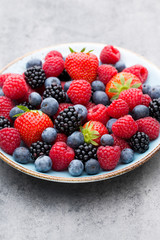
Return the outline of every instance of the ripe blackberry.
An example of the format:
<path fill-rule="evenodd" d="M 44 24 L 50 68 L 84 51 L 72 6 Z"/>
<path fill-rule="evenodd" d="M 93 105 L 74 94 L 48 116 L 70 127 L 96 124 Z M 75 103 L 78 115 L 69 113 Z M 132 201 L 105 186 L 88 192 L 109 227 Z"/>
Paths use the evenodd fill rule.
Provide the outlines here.
<path fill-rule="evenodd" d="M 63 71 L 58 77 L 60 81 L 70 81 L 71 79 L 71 78 L 65 69 Z"/>
<path fill-rule="evenodd" d="M 52 146 L 52 145 L 45 142 L 38 141 L 34 143 L 33 142 L 29 149 L 30 152 L 32 156 L 33 160 L 35 160 L 40 156 L 45 155 L 49 155 L 49 152 Z"/>
<path fill-rule="evenodd" d="M 153 99 L 151 103 L 150 102 L 149 110 L 150 116 L 157 119 L 159 122 L 160 120 L 160 98 L 156 99 Z"/>
<path fill-rule="evenodd" d="M 78 159 L 84 162 L 85 162 L 90 159 L 93 158 L 93 159 L 97 159 L 97 148 L 91 144 L 89 144 L 85 143 L 81 145 L 76 149 L 75 150 L 75 159 Z"/>
<path fill-rule="evenodd" d="M 81 117 L 77 112 L 74 107 L 70 106 L 69 107 L 65 109 L 61 112 L 59 114 L 55 120 L 55 126 L 58 131 L 67 135 L 69 135 L 73 133 L 74 131 L 78 130 L 81 124 Z"/>
<path fill-rule="evenodd" d="M 130 141 L 130 145 L 134 151 L 140 153 L 144 153 L 147 149 L 148 151 L 149 145 L 149 141 L 150 143 L 148 135 L 143 132 L 137 132 L 136 134 L 131 137 Z"/>
<path fill-rule="evenodd" d="M 26 70 L 26 72 L 24 72 L 25 78 L 25 79 L 30 86 L 34 89 L 42 86 L 44 83 L 46 79 L 46 76 L 44 70 L 39 66 L 35 66 L 33 67 L 32 67 Z"/>
<path fill-rule="evenodd" d="M 25 102 L 18 104 L 26 107 L 30 110 L 36 110 L 36 107 L 31 105 L 30 103 L 25 101 Z"/>
<path fill-rule="evenodd" d="M 4 128 L 12 127 L 11 126 L 10 121 L 6 118 L 4 116 L 0 116 L 0 130 Z"/>
<path fill-rule="evenodd" d="M 62 90 L 62 86 L 55 83 L 51 83 L 53 84 L 51 86 L 47 86 L 46 89 L 43 94 L 43 99 L 50 97 L 52 97 L 56 99 L 59 103 L 61 103 L 65 102 L 66 98 L 66 95 L 63 89 Z"/>

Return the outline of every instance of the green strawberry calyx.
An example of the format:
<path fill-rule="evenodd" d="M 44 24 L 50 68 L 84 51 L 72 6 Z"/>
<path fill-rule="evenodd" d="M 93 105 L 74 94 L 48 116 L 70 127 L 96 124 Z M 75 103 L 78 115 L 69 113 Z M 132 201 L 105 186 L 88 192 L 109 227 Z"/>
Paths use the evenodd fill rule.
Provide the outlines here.
<path fill-rule="evenodd" d="M 137 88 L 141 86 L 141 83 L 139 83 L 133 84 L 131 87 L 132 79 L 133 78 L 128 79 L 125 83 L 125 79 L 123 75 L 121 73 L 120 78 L 121 84 L 114 82 L 113 83 L 116 88 L 111 88 L 110 87 L 109 92 L 113 93 L 117 93 L 110 99 L 113 100 L 118 99 L 120 93 L 125 90 L 132 88 Z"/>
<path fill-rule="evenodd" d="M 70 52 L 72 53 L 76 53 L 78 52 L 74 51 L 70 46 L 69 48 Z M 86 49 L 86 48 L 84 48 L 79 52 L 84 53 Z M 91 50 L 86 53 L 94 52 L 93 51 L 95 50 Z"/>
<path fill-rule="evenodd" d="M 93 123 L 90 123 L 90 120 L 86 125 L 85 127 L 80 127 L 80 129 L 84 137 L 84 141 L 89 144 L 91 143 L 92 144 L 96 146 L 98 145 L 94 140 L 100 137 L 100 135 L 98 131 L 94 130 L 92 130 L 93 126 Z"/>
<path fill-rule="evenodd" d="M 28 107 L 21 105 L 16 106 L 21 110 L 25 112 L 21 113 L 20 113 L 13 116 L 14 117 L 18 117 L 22 115 L 27 112 L 30 112 L 39 113 L 40 116 L 42 116 L 42 111 L 40 110 L 31 110 L 27 108 Z"/>

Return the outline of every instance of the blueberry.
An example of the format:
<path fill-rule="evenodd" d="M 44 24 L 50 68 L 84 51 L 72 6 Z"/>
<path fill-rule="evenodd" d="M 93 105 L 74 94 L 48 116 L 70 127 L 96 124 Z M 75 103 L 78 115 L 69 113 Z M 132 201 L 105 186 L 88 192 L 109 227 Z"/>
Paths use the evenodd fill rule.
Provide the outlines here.
<path fill-rule="evenodd" d="M 149 115 L 149 108 L 144 105 L 137 105 L 132 111 L 132 117 L 136 120 L 140 119 L 141 118 L 148 117 Z"/>
<path fill-rule="evenodd" d="M 51 161 L 50 157 L 43 155 L 39 157 L 35 160 L 35 167 L 37 171 L 42 172 L 49 172 L 47 171 L 51 170 L 52 166 L 52 159 Z"/>
<path fill-rule="evenodd" d="M 160 98 L 160 85 L 159 85 L 152 87 L 150 91 L 150 96 L 152 99 L 156 99 Z"/>
<path fill-rule="evenodd" d="M 104 134 L 101 138 L 100 140 L 101 144 L 101 145 L 106 146 L 106 145 L 111 146 L 114 144 L 114 140 L 112 136 L 108 134 Z"/>
<path fill-rule="evenodd" d="M 49 116 L 53 116 L 58 111 L 59 105 L 56 99 L 52 98 L 53 97 L 49 97 L 45 99 L 44 99 L 41 104 L 41 108 L 42 112 L 43 112 Z"/>
<path fill-rule="evenodd" d="M 105 91 L 105 86 L 101 81 L 95 80 L 97 81 L 93 81 L 91 85 L 93 91 Z"/>
<path fill-rule="evenodd" d="M 109 133 L 111 134 L 112 132 L 112 128 L 113 122 L 114 124 L 117 120 L 118 119 L 113 118 L 109 120 L 108 121 L 106 125 L 106 129 L 107 128 Z"/>
<path fill-rule="evenodd" d="M 32 59 L 28 61 L 26 65 L 26 67 L 27 69 L 35 66 L 39 66 L 42 67 L 42 61 L 39 59 Z"/>
<path fill-rule="evenodd" d="M 49 127 L 45 129 L 42 133 L 42 139 L 44 142 L 51 143 L 54 141 L 55 141 L 55 140 L 57 136 L 57 132 L 55 128 L 53 128 Z"/>
<path fill-rule="evenodd" d="M 82 161 L 75 159 L 76 160 L 72 160 L 69 165 L 68 170 L 70 174 L 70 175 L 75 176 L 73 177 L 80 176 L 81 175 L 84 169 L 84 165 L 83 165 Z"/>
<path fill-rule="evenodd" d="M 95 104 L 101 104 L 105 105 L 109 104 L 109 99 L 106 93 L 102 91 L 95 91 L 93 94 L 92 99 Z"/>
<path fill-rule="evenodd" d="M 74 104 L 74 107 L 80 116 L 81 116 L 82 120 L 85 120 L 87 116 L 87 114 L 88 112 L 86 107 L 80 104 L 76 104 L 75 106 Z"/>
<path fill-rule="evenodd" d="M 68 103 L 72 103 L 70 97 L 69 99 L 67 92 L 66 94 L 66 98 L 65 102 Z"/>
<path fill-rule="evenodd" d="M 99 59 L 99 66 L 101 66 L 103 64 Z"/>
<path fill-rule="evenodd" d="M 95 159 L 92 159 L 88 160 L 85 164 L 85 170 L 87 174 L 92 175 L 96 174 L 100 171 L 100 167 L 99 162 Z"/>
<path fill-rule="evenodd" d="M 46 79 L 45 82 L 45 89 L 47 86 L 51 86 L 53 82 L 54 83 L 57 83 L 55 84 L 61 85 L 60 80 L 56 77 L 50 77 Z"/>
<path fill-rule="evenodd" d="M 40 94 L 36 92 L 32 92 L 29 96 L 29 103 L 33 106 L 37 106 L 41 104 L 42 98 Z"/>
<path fill-rule="evenodd" d="M 117 62 L 114 66 L 117 70 L 118 72 L 122 72 L 126 67 L 126 66 L 124 62 L 120 60 L 120 61 Z"/>
<path fill-rule="evenodd" d="M 84 142 L 84 137 L 82 133 L 78 131 L 76 131 L 72 133 L 67 139 L 67 145 L 74 149 L 77 148 L 78 148 L 78 146 L 83 144 Z"/>
<path fill-rule="evenodd" d="M 9 114 L 10 118 L 14 121 L 17 117 L 14 117 L 15 115 L 20 113 L 24 113 L 25 112 L 17 107 L 13 107 L 15 108 L 12 108 Z"/>
<path fill-rule="evenodd" d="M 0 96 L 4 96 L 4 93 L 1 87 L 0 89 Z"/>
<path fill-rule="evenodd" d="M 31 160 L 31 155 L 29 149 L 25 147 L 19 147 L 15 149 L 13 153 L 13 157 L 16 162 L 23 164 L 29 163 Z"/>
<path fill-rule="evenodd" d="M 147 84 L 143 84 L 142 86 L 142 90 L 143 94 L 147 94 L 150 95 L 150 92 L 152 87 L 151 86 Z"/>
<path fill-rule="evenodd" d="M 64 91 L 67 92 L 68 88 L 69 90 L 70 85 L 72 82 L 73 81 L 69 81 L 65 83 L 64 86 Z"/>
<path fill-rule="evenodd" d="M 121 162 L 126 164 L 132 162 L 134 158 L 134 151 L 133 150 L 129 148 L 124 148 L 126 149 L 123 149 L 120 156 L 120 160 Z"/>

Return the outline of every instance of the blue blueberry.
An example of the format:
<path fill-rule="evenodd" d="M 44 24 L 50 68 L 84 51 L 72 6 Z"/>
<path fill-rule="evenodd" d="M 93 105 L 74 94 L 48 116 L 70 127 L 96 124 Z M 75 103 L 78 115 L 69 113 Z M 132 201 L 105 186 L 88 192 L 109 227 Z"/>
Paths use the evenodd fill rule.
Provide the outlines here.
<path fill-rule="evenodd" d="M 97 174 L 100 170 L 100 166 L 99 162 L 95 159 L 89 159 L 85 164 L 85 170 L 87 174 L 92 175 Z"/>
<path fill-rule="evenodd" d="M 17 117 L 13 117 L 16 115 L 20 113 L 24 113 L 25 112 L 17 107 L 13 107 L 15 108 L 12 108 L 9 114 L 10 118 L 14 121 Z"/>
<path fill-rule="evenodd" d="M 122 72 L 126 67 L 126 66 L 124 62 L 120 60 L 120 61 L 117 62 L 114 66 L 117 70 L 118 72 Z"/>
<path fill-rule="evenodd" d="M 99 59 L 99 66 L 101 66 L 103 64 Z"/>
<path fill-rule="evenodd" d="M 67 92 L 68 88 L 69 90 L 70 85 L 72 82 L 73 81 L 67 81 L 64 85 L 64 91 Z"/>
<path fill-rule="evenodd" d="M 113 118 L 109 120 L 108 121 L 106 125 L 106 129 L 107 128 L 109 133 L 111 134 L 112 132 L 112 128 L 113 122 L 114 124 L 117 120 L 118 119 Z"/>
<path fill-rule="evenodd" d="M 92 99 L 95 104 L 99 104 L 108 105 L 109 103 L 109 99 L 106 93 L 102 91 L 95 91 L 93 94 Z"/>
<path fill-rule="evenodd" d="M 81 116 L 82 120 L 85 120 L 87 116 L 87 114 L 88 112 L 86 107 L 80 104 L 76 104 L 75 106 L 74 104 L 74 107 L 80 116 Z"/>
<path fill-rule="evenodd" d="M 44 99 L 41 104 L 41 108 L 42 112 L 43 112 L 49 116 L 53 116 L 58 111 L 59 105 L 56 99 L 52 98 L 53 97 L 49 97 L 45 99 Z"/>
<path fill-rule="evenodd" d="M 97 81 L 93 81 L 91 85 L 93 91 L 105 91 L 105 86 L 103 82 L 96 80 Z"/>
<path fill-rule="evenodd" d="M 57 136 L 57 132 L 55 128 L 53 128 L 49 127 L 45 129 L 42 133 L 42 139 L 44 142 L 51 143 L 54 141 L 55 141 L 55 140 Z"/>
<path fill-rule="evenodd" d="M 84 142 L 84 137 L 82 133 L 78 131 L 73 132 L 69 137 L 68 135 L 67 141 L 67 145 L 74 149 L 78 148 L 78 146 L 83 144 Z"/>
<path fill-rule="evenodd" d="M 35 66 L 39 66 L 42 67 L 42 61 L 39 59 L 32 59 L 28 61 L 26 65 L 26 67 L 27 69 Z"/>
<path fill-rule="evenodd" d="M 65 102 L 68 103 L 72 103 L 70 97 L 69 99 L 67 92 L 66 94 L 66 98 Z"/>
<path fill-rule="evenodd" d="M 38 157 L 35 162 L 35 167 L 37 171 L 42 172 L 49 172 L 47 171 L 51 170 L 52 166 L 52 159 L 51 161 L 50 157 L 43 155 L 39 157 Z"/>
<path fill-rule="evenodd" d="M 132 111 L 132 117 L 136 120 L 140 119 L 141 118 L 148 117 L 149 115 L 149 108 L 144 105 L 137 105 Z"/>
<path fill-rule="evenodd" d="M 0 89 L 0 96 L 4 96 L 4 93 L 1 87 Z"/>
<path fill-rule="evenodd" d="M 120 160 L 121 162 L 126 164 L 132 162 L 134 159 L 134 151 L 133 150 L 129 148 L 124 148 L 126 149 L 123 149 L 120 156 Z"/>
<path fill-rule="evenodd" d="M 152 99 L 156 99 L 160 98 L 160 85 L 155 85 L 157 86 L 152 87 L 150 91 L 150 94 L 149 94 Z"/>
<path fill-rule="evenodd" d="M 69 165 L 68 170 L 70 174 L 71 175 L 75 177 L 76 177 L 81 175 L 84 169 L 84 165 L 83 165 L 82 161 L 75 159 L 76 160 L 72 160 Z"/>
<path fill-rule="evenodd" d="M 60 80 L 56 77 L 50 77 L 46 79 L 45 82 L 45 88 L 52 85 L 52 83 L 57 83 L 55 84 L 61 85 L 61 84 Z"/>
<path fill-rule="evenodd" d="M 151 86 L 147 84 L 143 84 L 142 86 L 142 90 L 143 94 L 148 94 L 150 97 L 150 92 L 152 88 Z"/>
<path fill-rule="evenodd" d="M 42 98 L 40 94 L 36 92 L 32 92 L 29 96 L 29 103 L 33 106 L 37 106 L 41 104 Z"/>
<path fill-rule="evenodd" d="M 18 147 L 18 149 L 17 147 L 13 153 L 13 159 L 17 162 L 22 164 L 26 164 L 30 162 L 31 160 L 31 155 L 29 149 L 25 147 Z"/>
<path fill-rule="evenodd" d="M 112 136 L 108 134 L 104 134 L 101 138 L 100 143 L 101 141 L 101 145 L 106 146 L 106 145 L 111 146 L 114 144 L 114 140 Z"/>

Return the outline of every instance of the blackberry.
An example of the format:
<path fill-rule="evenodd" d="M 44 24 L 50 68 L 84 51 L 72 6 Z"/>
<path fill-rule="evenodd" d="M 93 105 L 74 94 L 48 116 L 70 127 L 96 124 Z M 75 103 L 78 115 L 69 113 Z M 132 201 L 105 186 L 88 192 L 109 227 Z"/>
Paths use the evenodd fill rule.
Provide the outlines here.
<path fill-rule="evenodd" d="M 81 124 L 81 117 L 77 112 L 74 107 L 70 106 L 67 108 L 63 110 L 65 111 L 60 112 L 56 119 L 55 120 L 55 126 L 58 131 L 67 135 L 69 135 L 73 133 L 74 131 L 79 130 L 79 128 Z"/>
<path fill-rule="evenodd" d="M 149 113 L 151 117 L 156 118 L 159 122 L 160 120 L 160 98 L 156 99 L 153 99 L 151 103 L 150 104 L 149 109 Z"/>
<path fill-rule="evenodd" d="M 30 103 L 25 101 L 25 102 L 18 104 L 26 107 L 30 110 L 36 110 L 36 107 L 31 105 Z"/>
<path fill-rule="evenodd" d="M 143 132 L 137 132 L 136 134 L 131 137 L 130 141 L 130 145 L 134 151 L 140 153 L 144 153 L 147 149 L 148 151 L 149 145 L 149 141 L 150 143 L 148 135 Z"/>
<path fill-rule="evenodd" d="M 38 141 L 34 143 L 33 142 L 29 149 L 30 152 L 32 156 L 33 160 L 35 160 L 40 156 L 45 155 L 49 155 L 49 152 L 52 146 L 51 144 L 44 142 Z"/>
<path fill-rule="evenodd" d="M 81 160 L 81 161 L 85 162 L 92 158 L 95 159 L 97 159 L 97 148 L 91 144 L 90 144 L 85 143 L 81 145 L 76 149 L 75 150 L 75 159 Z"/>
<path fill-rule="evenodd" d="M 65 69 L 63 71 L 58 77 L 60 81 L 70 81 L 71 79 L 71 78 Z"/>
<path fill-rule="evenodd" d="M 4 128 L 6 128 L 11 127 L 10 122 L 8 119 L 3 116 L 0 116 L 0 130 Z"/>
<path fill-rule="evenodd" d="M 28 69 L 24 72 L 25 78 L 25 79 L 30 86 L 34 89 L 42 86 L 44 83 L 46 79 L 46 76 L 44 70 L 39 66 L 36 66 L 32 67 Z"/>
<path fill-rule="evenodd" d="M 62 90 L 62 86 L 55 83 L 52 83 L 51 86 L 47 86 L 46 89 L 43 94 L 43 99 L 50 97 L 52 97 L 56 99 L 59 103 L 61 103 L 65 102 L 66 98 L 66 95 L 63 89 Z"/>

